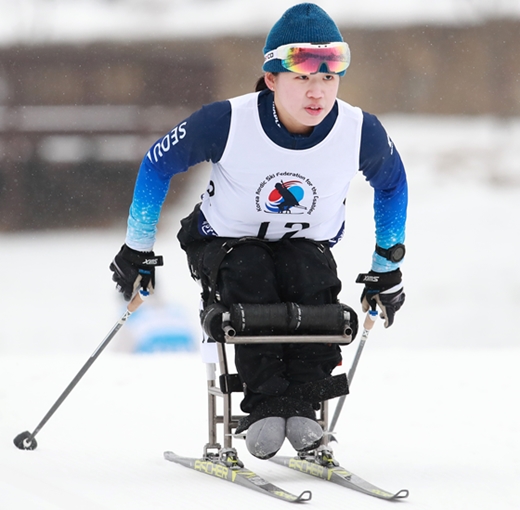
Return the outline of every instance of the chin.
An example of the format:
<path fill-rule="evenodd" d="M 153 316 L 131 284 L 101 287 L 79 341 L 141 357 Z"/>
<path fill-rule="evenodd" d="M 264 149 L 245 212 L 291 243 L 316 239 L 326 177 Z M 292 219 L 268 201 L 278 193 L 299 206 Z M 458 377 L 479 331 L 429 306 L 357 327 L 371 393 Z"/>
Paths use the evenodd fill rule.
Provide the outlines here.
<path fill-rule="evenodd" d="M 319 116 L 321 117 L 314 118 L 314 117 L 306 122 L 305 125 L 307 125 L 309 127 L 314 127 L 321 123 L 324 120 L 325 116 Z"/>

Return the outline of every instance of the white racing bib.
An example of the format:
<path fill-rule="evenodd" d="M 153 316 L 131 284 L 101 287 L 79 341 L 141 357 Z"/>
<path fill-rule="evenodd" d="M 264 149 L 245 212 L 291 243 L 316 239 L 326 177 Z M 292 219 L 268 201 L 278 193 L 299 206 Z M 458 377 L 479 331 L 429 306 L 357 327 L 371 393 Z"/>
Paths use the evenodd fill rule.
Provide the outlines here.
<path fill-rule="evenodd" d="M 203 196 L 201 209 L 212 228 L 218 236 L 237 238 L 251 236 L 272 240 L 290 237 L 301 237 L 321 241 L 334 238 L 340 230 L 345 218 L 345 199 L 352 179 L 358 171 L 361 134 L 363 118 L 362 111 L 338 99 L 339 113 L 335 124 L 328 136 L 319 144 L 309 149 L 295 150 L 282 148 L 269 139 L 262 128 L 257 107 L 257 92 L 231 99 L 232 112 L 230 130 L 225 150 L 220 161 L 213 165 L 208 188 Z"/>

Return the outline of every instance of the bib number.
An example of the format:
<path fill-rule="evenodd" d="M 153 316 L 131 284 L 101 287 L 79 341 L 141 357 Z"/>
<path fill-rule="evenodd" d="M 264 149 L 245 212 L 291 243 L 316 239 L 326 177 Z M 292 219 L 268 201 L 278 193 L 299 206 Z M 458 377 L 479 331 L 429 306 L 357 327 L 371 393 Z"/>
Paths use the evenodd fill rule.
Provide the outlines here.
<path fill-rule="evenodd" d="M 284 228 L 289 229 L 293 229 L 297 227 L 295 230 L 291 230 L 283 235 L 281 239 L 289 239 L 301 231 L 310 227 L 310 224 L 305 222 L 289 222 L 284 225 Z M 260 226 L 257 236 L 260 239 L 265 239 L 266 237 L 270 222 L 263 222 Z"/>

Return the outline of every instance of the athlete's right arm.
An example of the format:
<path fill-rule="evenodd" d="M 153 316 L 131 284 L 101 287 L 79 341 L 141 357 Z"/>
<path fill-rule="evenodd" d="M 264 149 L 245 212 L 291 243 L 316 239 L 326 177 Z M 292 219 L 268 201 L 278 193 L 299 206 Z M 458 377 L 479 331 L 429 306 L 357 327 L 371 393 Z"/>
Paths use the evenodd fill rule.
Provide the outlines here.
<path fill-rule="evenodd" d="M 153 144 L 141 163 L 134 190 L 133 199 L 129 213 L 125 243 L 131 248 L 140 251 L 152 251 L 155 240 L 157 222 L 173 175 L 183 172 L 203 161 L 219 162 L 226 145 L 231 117 L 231 107 L 229 101 L 210 103 L 194 113 L 175 127 L 166 135 Z"/>

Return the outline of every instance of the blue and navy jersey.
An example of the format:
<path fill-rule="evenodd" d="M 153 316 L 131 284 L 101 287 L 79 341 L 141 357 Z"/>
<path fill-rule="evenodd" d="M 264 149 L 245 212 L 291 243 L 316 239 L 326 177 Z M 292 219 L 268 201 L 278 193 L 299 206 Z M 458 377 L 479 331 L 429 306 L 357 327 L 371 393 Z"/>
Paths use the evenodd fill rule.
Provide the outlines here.
<path fill-rule="evenodd" d="M 148 251 L 153 249 L 160 212 L 166 196 L 172 176 L 204 161 L 218 164 L 226 148 L 231 123 L 232 109 L 229 100 L 209 104 L 196 111 L 153 145 L 144 158 L 138 174 L 128 220 L 126 243 L 135 250 Z M 363 111 L 359 154 L 359 169 L 374 190 L 374 215 L 376 230 L 376 243 L 385 249 L 404 241 L 407 203 L 407 184 L 405 170 L 398 152 L 377 117 Z M 297 135 L 290 133 L 278 121 L 274 107 L 273 93 L 267 90 L 258 94 L 258 112 L 263 131 L 278 147 L 298 151 L 312 148 L 324 141 L 331 131 L 338 117 L 338 103 L 326 118 L 307 135 Z M 399 266 L 374 253 L 371 268 L 376 271 L 391 271 Z M 329 239 L 332 245 L 342 236 L 339 231 L 335 239 Z"/>

